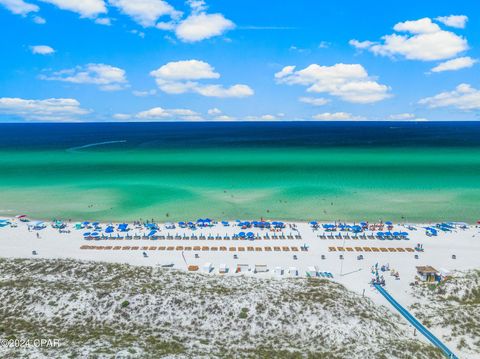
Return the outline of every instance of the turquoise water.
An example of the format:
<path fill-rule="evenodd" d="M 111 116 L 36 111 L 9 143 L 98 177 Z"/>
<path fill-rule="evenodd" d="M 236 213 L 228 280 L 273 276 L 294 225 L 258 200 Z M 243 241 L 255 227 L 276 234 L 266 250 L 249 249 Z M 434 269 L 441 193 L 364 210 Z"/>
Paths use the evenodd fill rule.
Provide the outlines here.
<path fill-rule="evenodd" d="M 416 144 L 397 141 L 393 144 L 375 143 L 375 136 L 358 136 L 351 141 L 327 139 L 328 145 L 320 140 L 329 129 L 318 127 L 297 129 L 301 136 L 293 130 L 280 139 L 262 131 L 252 144 L 252 128 L 247 128 L 249 135 L 232 131 L 229 138 L 213 133 L 223 141 L 212 139 L 201 142 L 194 136 L 195 127 L 185 134 L 185 127 L 173 128 L 152 127 L 140 137 L 136 128 L 115 128 L 112 134 L 97 136 L 99 128 L 91 127 L 80 135 L 69 126 L 56 128 L 38 140 L 38 127 L 21 139 L 26 130 L 8 128 L 2 132 L 5 139 L 0 146 L 0 215 L 26 213 L 35 218 L 63 218 L 99 220 L 131 220 L 135 219 L 182 220 L 203 217 L 235 219 L 263 217 L 290 220 L 372 220 L 437 221 L 444 220 L 475 221 L 480 218 L 480 151 L 469 129 L 464 142 L 461 133 L 447 140 Z M 225 133 L 232 130 L 221 128 Z M 368 141 L 362 144 L 354 141 Z"/>

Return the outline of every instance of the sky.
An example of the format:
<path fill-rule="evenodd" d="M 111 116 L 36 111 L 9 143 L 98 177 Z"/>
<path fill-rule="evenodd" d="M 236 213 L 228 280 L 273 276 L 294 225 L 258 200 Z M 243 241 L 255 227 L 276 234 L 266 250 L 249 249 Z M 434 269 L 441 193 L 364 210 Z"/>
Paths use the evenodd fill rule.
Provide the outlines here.
<path fill-rule="evenodd" d="M 0 66 L 0 122 L 216 121 L 456 121 L 480 119 L 480 2 L 473 0 L 434 0 L 390 2 L 381 1 L 267 0 L 218 1 L 186 0 L 0 0 L 0 23 L 2 27 Z"/>

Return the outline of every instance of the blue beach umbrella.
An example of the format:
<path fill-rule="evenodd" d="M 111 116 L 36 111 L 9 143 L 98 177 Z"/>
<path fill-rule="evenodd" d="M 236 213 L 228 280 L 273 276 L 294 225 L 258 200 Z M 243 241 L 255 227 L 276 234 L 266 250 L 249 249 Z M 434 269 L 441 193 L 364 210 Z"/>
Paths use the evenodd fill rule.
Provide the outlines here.
<path fill-rule="evenodd" d="M 240 237 L 244 238 L 246 236 L 245 232 L 241 232 L 237 235 Z"/>
<path fill-rule="evenodd" d="M 90 232 L 86 232 L 82 234 L 84 235 L 82 236 L 87 237 L 91 235 L 91 233 Z"/>
<path fill-rule="evenodd" d="M 391 225 L 394 224 L 390 221 L 386 221 L 385 224 L 387 225 Z"/>

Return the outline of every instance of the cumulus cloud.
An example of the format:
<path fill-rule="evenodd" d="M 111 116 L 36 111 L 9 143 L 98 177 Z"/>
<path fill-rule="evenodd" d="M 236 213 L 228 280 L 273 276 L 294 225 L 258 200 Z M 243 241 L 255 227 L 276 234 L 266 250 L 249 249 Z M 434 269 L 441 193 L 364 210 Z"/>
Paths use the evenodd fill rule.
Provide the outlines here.
<path fill-rule="evenodd" d="M 472 58 L 467 56 L 468 57 L 462 57 L 450 60 L 443 62 L 431 69 L 431 72 L 456 71 L 465 68 L 469 68 L 473 66 L 478 60 Z"/>
<path fill-rule="evenodd" d="M 392 120 L 410 120 L 416 118 L 416 117 L 414 114 L 410 113 L 402 113 L 398 114 L 394 114 L 389 116 L 389 119 Z"/>
<path fill-rule="evenodd" d="M 139 97 L 143 97 L 155 95 L 157 91 L 154 89 L 152 89 L 150 90 L 141 91 L 137 90 L 133 90 L 132 93 L 135 96 Z"/>
<path fill-rule="evenodd" d="M 66 10 L 78 13 L 81 17 L 88 18 L 94 18 L 100 14 L 107 12 L 106 6 L 103 0 L 47 0 L 40 0 L 42 1 L 54 5 L 63 10 Z"/>
<path fill-rule="evenodd" d="M 209 97 L 245 97 L 253 95 L 253 91 L 249 86 L 241 84 L 236 84 L 229 87 L 225 87 L 217 84 L 208 84 L 197 82 L 200 80 L 208 80 L 220 78 L 220 74 L 216 72 L 212 66 L 204 61 L 196 60 L 183 60 L 185 61 L 170 62 L 162 66 L 156 70 L 150 72 L 150 75 L 155 78 L 158 88 L 164 92 L 171 94 L 180 94 L 188 92 L 192 92 Z"/>
<path fill-rule="evenodd" d="M 229 30 L 233 29 L 235 25 L 232 21 L 228 19 L 221 13 L 207 13 L 207 6 L 203 0 L 189 0 L 187 2 L 191 8 L 191 12 L 186 18 L 174 17 L 169 21 L 158 22 L 155 26 L 159 29 L 174 32 L 177 38 L 184 42 L 196 42 L 222 35 Z"/>
<path fill-rule="evenodd" d="M 117 7 L 121 12 L 131 17 L 135 21 L 144 27 L 151 27 L 155 26 L 160 17 L 167 16 L 174 19 L 178 19 L 182 14 L 181 12 L 176 10 L 168 3 L 162 0 L 110 0 L 109 3 L 113 6 Z"/>
<path fill-rule="evenodd" d="M 128 87 L 128 82 L 126 78 L 125 72 L 123 69 L 109 65 L 91 63 L 84 66 L 78 66 L 72 69 L 67 69 L 55 72 L 50 75 L 42 75 L 38 77 L 43 80 L 60 81 L 79 84 L 93 84 L 99 86 L 100 89 L 106 91 L 111 91 L 120 90 Z"/>
<path fill-rule="evenodd" d="M 380 84 L 370 77 L 364 67 L 359 64 L 346 64 L 341 63 L 331 66 L 323 66 L 316 64 L 312 64 L 301 70 L 296 71 L 294 66 L 287 66 L 275 74 L 276 83 L 292 85 L 296 84 L 308 87 L 306 92 L 327 93 L 348 102 L 357 103 L 371 103 L 380 101 L 391 96 L 389 93 L 390 88 L 386 85 Z"/>
<path fill-rule="evenodd" d="M 365 120 L 365 118 L 361 116 L 356 116 L 346 112 L 334 112 L 336 113 L 324 112 L 326 113 L 321 113 L 313 116 L 312 118 L 316 120 L 331 121 L 352 120 Z"/>
<path fill-rule="evenodd" d="M 29 3 L 26 2 L 22 0 L 0 0 L 0 5 L 2 5 L 7 9 L 14 14 L 18 15 L 25 16 L 31 12 L 38 12 L 40 8 L 36 5 Z"/>
<path fill-rule="evenodd" d="M 132 118 L 132 115 L 128 114 L 120 113 L 116 113 L 118 114 L 114 114 L 112 117 L 117 120 L 126 121 Z"/>
<path fill-rule="evenodd" d="M 146 121 L 170 121 L 174 120 L 193 121 L 200 121 L 204 119 L 196 112 L 189 109 L 165 109 L 161 107 L 156 107 L 148 110 L 137 113 L 135 116 L 136 119 Z"/>
<path fill-rule="evenodd" d="M 41 25 L 46 23 L 46 20 L 42 17 L 38 16 L 34 16 L 33 18 L 33 22 L 37 24 L 40 24 Z"/>
<path fill-rule="evenodd" d="M 52 54 L 56 51 L 51 47 L 46 45 L 33 45 L 35 46 L 30 46 L 31 51 L 33 54 L 37 54 L 44 55 Z"/>
<path fill-rule="evenodd" d="M 464 83 L 459 85 L 452 91 L 443 92 L 431 97 L 424 98 L 419 101 L 420 104 L 425 105 L 431 108 L 449 107 L 453 107 L 458 109 L 467 111 L 472 110 L 480 110 L 480 90 L 475 89 L 469 84 Z"/>
<path fill-rule="evenodd" d="M 95 19 L 95 23 L 98 24 L 106 26 L 110 26 L 111 25 L 111 21 L 110 18 L 104 17 L 103 18 L 99 18 Z"/>
<path fill-rule="evenodd" d="M 209 109 L 207 113 L 210 115 L 218 115 L 222 114 L 222 111 L 220 109 L 216 108 L 211 108 L 213 109 Z"/>
<path fill-rule="evenodd" d="M 14 98 L 0 98 L 0 114 L 13 116 L 17 116 L 25 120 L 40 121 L 77 121 L 79 117 L 90 113 L 91 111 L 80 107 L 80 104 L 77 100 L 68 98 L 52 98 L 41 100 Z"/>
<path fill-rule="evenodd" d="M 359 49 L 366 49 L 377 55 L 388 56 L 393 57 L 398 55 L 410 60 L 419 60 L 423 61 L 440 60 L 451 58 L 468 49 L 468 44 L 466 39 L 450 31 L 443 30 L 429 18 L 422 18 L 422 19 L 397 23 L 393 28 L 397 33 L 383 36 L 382 41 L 378 42 L 350 40 L 350 44 Z"/>
<path fill-rule="evenodd" d="M 468 20 L 468 17 L 464 15 L 450 15 L 448 16 L 438 17 L 434 20 L 436 20 L 446 25 L 446 26 L 463 29 L 465 27 Z"/>
<path fill-rule="evenodd" d="M 322 106 L 330 102 L 330 100 L 325 98 L 305 97 L 300 97 L 299 100 L 301 102 L 309 104 L 315 106 Z"/>
<path fill-rule="evenodd" d="M 220 115 L 213 118 L 217 121 L 232 121 L 236 120 L 236 118 L 228 115 Z"/>

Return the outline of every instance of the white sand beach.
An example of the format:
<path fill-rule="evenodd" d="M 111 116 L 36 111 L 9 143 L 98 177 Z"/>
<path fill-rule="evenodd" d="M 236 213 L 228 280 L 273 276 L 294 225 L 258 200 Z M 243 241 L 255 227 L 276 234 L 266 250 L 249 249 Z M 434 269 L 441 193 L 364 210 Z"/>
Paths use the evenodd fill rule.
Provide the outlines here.
<path fill-rule="evenodd" d="M 117 232 L 117 224 L 111 224 L 115 229 L 110 239 L 85 239 L 84 234 L 95 230 L 87 228 L 75 229 L 74 223 L 66 223 L 62 233 L 45 222 L 45 228 L 37 230 L 31 229 L 35 221 L 22 222 L 14 218 L 8 218 L 16 227 L 8 225 L 0 228 L 0 255 L 9 258 L 70 258 L 84 260 L 115 262 L 152 266 L 173 265 L 173 269 L 187 270 L 189 265 L 198 266 L 200 272 L 205 272 L 204 265 L 211 263 L 210 274 L 233 275 L 247 275 L 279 278 L 296 276 L 294 268 L 298 270 L 298 276 L 304 276 L 315 267 L 320 272 L 329 272 L 337 282 L 358 293 L 363 294 L 382 304 L 388 304 L 369 283 L 374 276 L 370 269 L 376 264 L 380 267 L 388 264 L 390 271 L 382 273 L 388 290 L 402 305 L 411 305 L 412 299 L 408 294 L 409 285 L 414 281 L 417 274 L 416 266 L 429 265 L 444 273 L 477 268 L 480 251 L 480 228 L 474 225 L 456 226 L 449 231 L 438 231 L 437 236 L 427 236 L 425 228 L 432 224 L 393 224 L 390 232 L 408 232 L 408 239 L 378 239 L 373 235 L 378 232 L 368 230 L 356 236 L 349 232 L 324 232 L 321 223 L 316 231 L 310 224 L 302 222 L 285 223 L 285 228 L 274 230 L 256 228 L 242 229 L 234 221 L 225 226 L 218 222 L 206 227 L 198 227 L 194 230 L 178 227 L 167 229 L 165 224 L 160 224 L 155 239 L 133 239 L 135 235 L 145 236 L 151 231 L 143 226 L 129 224 L 127 232 Z M 232 239 L 237 233 L 250 231 L 262 239 Z M 398 272 L 399 280 L 389 274 L 391 270 Z M 423 253 L 414 249 L 419 244 L 424 248 Z M 97 225 L 103 230 L 110 224 Z M 240 264 L 243 269 L 240 273 L 236 273 Z M 194 235 L 197 239 L 183 239 Z M 340 233 L 344 234 L 342 239 L 337 238 Z M 267 233 L 270 239 L 263 239 Z M 225 240 L 226 234 L 231 239 Z M 127 234 L 133 237 L 126 239 Z"/>

